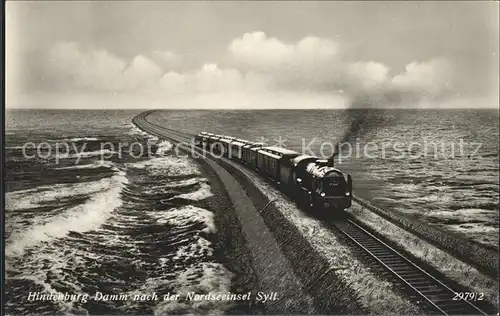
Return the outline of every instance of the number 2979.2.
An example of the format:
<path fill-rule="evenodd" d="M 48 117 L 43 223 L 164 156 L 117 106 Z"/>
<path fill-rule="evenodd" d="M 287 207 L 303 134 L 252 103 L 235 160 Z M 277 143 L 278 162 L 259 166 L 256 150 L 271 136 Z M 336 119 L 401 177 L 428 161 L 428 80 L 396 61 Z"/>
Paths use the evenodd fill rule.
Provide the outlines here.
<path fill-rule="evenodd" d="M 480 301 L 484 299 L 484 293 L 470 292 L 455 292 L 454 295 L 453 300 L 459 300 L 476 301 Z"/>

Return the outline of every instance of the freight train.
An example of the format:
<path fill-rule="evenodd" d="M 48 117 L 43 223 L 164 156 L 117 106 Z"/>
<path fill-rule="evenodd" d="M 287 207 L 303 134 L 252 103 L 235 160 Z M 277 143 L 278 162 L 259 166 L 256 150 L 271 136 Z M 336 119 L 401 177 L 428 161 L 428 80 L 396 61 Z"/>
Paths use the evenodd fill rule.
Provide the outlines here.
<path fill-rule="evenodd" d="M 328 160 L 323 160 L 313 156 L 303 155 L 294 151 L 279 147 L 271 146 L 223 135 L 202 132 L 195 136 L 195 146 L 210 152 L 241 163 L 270 179 L 278 185 L 287 193 L 298 201 L 305 204 L 311 208 L 331 211 L 335 213 L 340 212 L 350 207 L 352 203 L 352 180 L 351 175 L 342 172 L 332 166 Z"/>

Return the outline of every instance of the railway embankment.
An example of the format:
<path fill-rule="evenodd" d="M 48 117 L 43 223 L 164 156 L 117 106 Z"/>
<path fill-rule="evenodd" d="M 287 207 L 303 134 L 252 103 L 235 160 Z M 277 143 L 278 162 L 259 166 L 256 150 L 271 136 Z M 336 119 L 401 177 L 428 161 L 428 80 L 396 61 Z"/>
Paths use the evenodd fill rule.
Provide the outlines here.
<path fill-rule="evenodd" d="M 306 240 L 291 223 L 280 218 L 275 206 L 266 199 L 253 183 L 237 170 L 229 165 L 207 159 L 196 159 L 215 184 L 215 192 L 222 202 L 226 196 L 233 204 L 229 206 L 221 202 L 221 210 L 214 214 L 219 233 L 217 244 L 217 252 L 226 259 L 228 267 L 235 273 L 233 289 L 238 292 L 247 291 L 250 287 L 252 292 L 276 292 L 279 299 L 260 305 L 249 306 L 246 310 L 235 310 L 235 312 L 250 312 L 306 314 L 367 314 L 357 299 L 355 291 L 337 277 L 334 270 L 328 268 L 326 260 L 318 253 L 311 249 Z M 146 112 L 133 119 L 133 123 L 139 128 L 151 134 L 170 141 L 175 140 L 176 135 L 168 135 L 145 120 Z"/>
<path fill-rule="evenodd" d="M 284 254 L 292 266 L 295 273 L 303 282 L 305 290 L 313 297 L 320 313 L 339 314 L 364 314 L 369 313 L 359 303 L 358 294 L 336 274 L 344 267 L 332 268 L 331 262 L 311 246 L 309 242 L 293 223 L 288 220 L 280 211 L 271 199 L 260 190 L 250 178 L 230 164 L 222 160 L 218 162 L 226 168 L 245 189 L 246 193 L 251 197 L 265 224 L 269 228 Z"/>

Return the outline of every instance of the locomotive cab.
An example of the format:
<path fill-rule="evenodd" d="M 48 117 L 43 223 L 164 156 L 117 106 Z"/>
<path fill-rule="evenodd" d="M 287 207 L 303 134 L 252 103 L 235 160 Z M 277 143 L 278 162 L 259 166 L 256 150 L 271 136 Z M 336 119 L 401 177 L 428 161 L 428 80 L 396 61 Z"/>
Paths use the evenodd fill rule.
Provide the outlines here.
<path fill-rule="evenodd" d="M 294 170 L 293 175 L 294 181 L 301 187 L 307 189 L 311 189 L 311 178 L 306 170 L 306 166 L 310 163 L 312 163 L 318 160 L 318 158 L 313 156 L 304 155 L 300 155 L 292 159 L 291 162 L 293 165 Z"/>

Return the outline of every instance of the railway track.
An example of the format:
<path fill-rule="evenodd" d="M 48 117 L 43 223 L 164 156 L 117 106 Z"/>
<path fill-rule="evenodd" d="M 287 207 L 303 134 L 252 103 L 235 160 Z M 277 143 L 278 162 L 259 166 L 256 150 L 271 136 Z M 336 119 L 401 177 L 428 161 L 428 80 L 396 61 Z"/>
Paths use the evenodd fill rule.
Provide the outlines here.
<path fill-rule="evenodd" d="M 366 260 L 382 269 L 392 283 L 403 287 L 414 302 L 422 302 L 436 313 L 444 315 L 483 315 L 496 314 L 488 311 L 493 308 L 487 303 L 483 301 L 454 300 L 456 293 L 464 292 L 463 288 L 455 291 L 451 282 L 443 278 L 439 279 L 413 262 L 405 254 L 394 249 L 365 228 L 359 225 L 347 217 L 346 219 L 332 224 L 334 228 L 341 232 L 353 246 L 362 251 Z M 146 129 L 150 133 L 159 137 L 165 137 L 177 143 L 183 143 L 188 146 L 194 135 L 159 126 L 146 120 L 150 112 L 145 112 L 134 118 L 133 122 Z M 170 137 L 165 135 L 170 133 Z"/>
<path fill-rule="evenodd" d="M 383 269 L 388 279 L 406 289 L 406 291 L 414 301 L 422 302 L 432 310 L 437 313 L 445 315 L 488 315 L 484 307 L 479 305 L 485 305 L 483 301 L 470 301 L 461 299 L 457 299 L 456 293 L 463 292 L 463 290 L 453 289 L 453 285 L 448 281 L 439 279 L 413 262 L 404 254 L 399 252 L 364 228 L 347 217 L 344 221 L 334 222 L 333 226 L 349 239 L 352 244 L 363 252 L 367 261 L 374 263 Z"/>
<path fill-rule="evenodd" d="M 161 137 L 165 137 L 163 131 L 167 131 L 171 134 L 175 135 L 175 136 L 183 138 L 183 140 L 181 140 L 170 137 L 168 138 L 176 142 L 184 142 L 192 140 L 194 136 L 193 134 L 183 132 L 168 128 L 157 125 L 146 120 L 146 117 L 154 111 L 148 111 L 140 114 L 133 118 L 133 124 L 139 124 L 142 126 L 147 126 L 150 131 L 156 136 Z"/>

